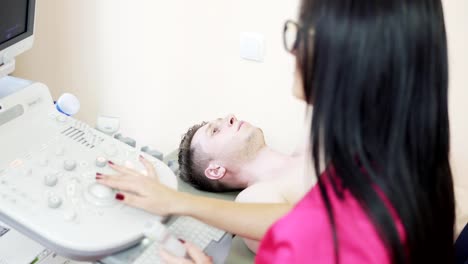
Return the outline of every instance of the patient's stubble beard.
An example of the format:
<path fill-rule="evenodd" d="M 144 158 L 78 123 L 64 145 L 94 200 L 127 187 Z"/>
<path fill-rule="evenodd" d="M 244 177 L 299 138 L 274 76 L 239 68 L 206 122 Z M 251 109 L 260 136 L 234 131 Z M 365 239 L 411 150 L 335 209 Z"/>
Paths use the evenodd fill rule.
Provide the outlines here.
<path fill-rule="evenodd" d="M 246 145 L 244 153 L 243 152 L 244 160 L 250 161 L 254 159 L 262 148 L 266 146 L 263 134 L 263 131 L 259 128 L 255 128 L 248 136 L 246 140 Z"/>

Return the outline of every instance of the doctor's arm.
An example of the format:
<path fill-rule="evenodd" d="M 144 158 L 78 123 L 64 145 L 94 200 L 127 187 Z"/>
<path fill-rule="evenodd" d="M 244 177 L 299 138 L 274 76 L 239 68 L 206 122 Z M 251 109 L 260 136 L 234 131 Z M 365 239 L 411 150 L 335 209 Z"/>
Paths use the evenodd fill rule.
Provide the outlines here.
<path fill-rule="evenodd" d="M 152 164 L 143 158 L 139 158 L 147 170 L 148 177 L 134 170 L 117 165 L 110 165 L 117 173 L 117 175 L 97 175 L 97 181 L 102 184 L 120 190 L 122 202 L 130 206 L 140 208 L 152 213 L 163 216 L 170 215 L 187 215 L 198 219 L 208 224 L 246 238 L 257 240 L 261 240 L 270 226 L 289 211 L 292 209 L 293 204 L 283 203 L 273 203 L 269 204 L 261 203 L 257 204 L 253 203 L 239 203 L 203 197 L 193 195 L 176 191 L 165 186 L 158 181 L 155 170 Z"/>

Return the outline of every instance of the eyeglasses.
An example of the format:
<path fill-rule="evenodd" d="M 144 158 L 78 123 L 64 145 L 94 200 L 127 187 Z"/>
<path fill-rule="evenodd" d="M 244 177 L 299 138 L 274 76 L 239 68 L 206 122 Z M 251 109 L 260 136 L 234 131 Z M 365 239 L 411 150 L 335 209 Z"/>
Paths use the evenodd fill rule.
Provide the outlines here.
<path fill-rule="evenodd" d="M 297 49 L 302 37 L 303 37 L 304 33 L 304 29 L 297 23 L 291 20 L 287 20 L 284 25 L 283 37 L 284 45 L 285 49 L 289 52 L 293 54 L 294 54 Z M 313 36 L 315 32 L 311 31 L 307 31 L 307 32 L 309 36 Z"/>

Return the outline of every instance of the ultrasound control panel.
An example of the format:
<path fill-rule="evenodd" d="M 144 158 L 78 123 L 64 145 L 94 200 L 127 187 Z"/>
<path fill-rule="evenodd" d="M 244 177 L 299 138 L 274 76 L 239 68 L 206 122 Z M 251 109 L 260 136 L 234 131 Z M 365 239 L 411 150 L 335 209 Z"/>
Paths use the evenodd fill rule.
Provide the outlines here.
<path fill-rule="evenodd" d="M 0 145 L 2 150 L 0 154 L 0 220 L 42 244 L 62 256 L 77 260 L 89 261 L 96 260 L 136 244 L 142 240 L 144 228 L 154 221 L 163 221 L 162 217 L 153 215 L 138 209 L 128 207 L 115 200 L 115 190 L 99 184 L 94 180 L 97 172 L 109 174 L 115 173 L 107 166 L 109 161 L 135 169 L 144 173 L 144 168 L 138 159 L 140 153 L 153 163 L 161 182 L 169 187 L 178 188 L 175 174 L 163 163 L 157 159 L 98 131 L 79 120 L 63 115 L 56 110 L 47 87 L 39 83 L 34 83 L 28 87 L 0 100 Z"/>

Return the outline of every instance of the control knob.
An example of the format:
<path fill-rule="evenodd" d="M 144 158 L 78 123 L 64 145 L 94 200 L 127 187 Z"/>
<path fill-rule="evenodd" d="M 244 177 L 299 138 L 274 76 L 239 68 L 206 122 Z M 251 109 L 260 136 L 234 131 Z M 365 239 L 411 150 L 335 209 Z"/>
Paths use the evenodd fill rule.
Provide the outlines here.
<path fill-rule="evenodd" d="M 76 168 L 77 164 L 75 160 L 65 160 L 63 166 L 64 164 L 64 169 L 68 171 L 72 171 Z"/>
<path fill-rule="evenodd" d="M 107 162 L 107 159 L 103 157 L 98 157 L 97 156 L 96 161 L 95 163 L 97 167 L 101 167 L 101 168 L 106 166 Z"/>
<path fill-rule="evenodd" d="M 50 186 L 48 187 L 52 187 L 56 185 L 58 181 L 58 178 L 56 174 L 49 174 L 45 176 L 44 181 L 45 185 Z"/>
<path fill-rule="evenodd" d="M 54 195 L 50 195 L 48 199 L 48 205 L 49 207 L 54 209 L 60 207 L 60 206 L 62 203 L 62 199 L 58 196 Z"/>

